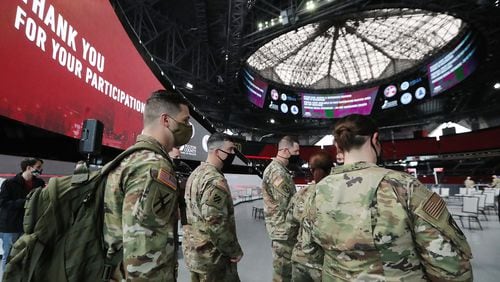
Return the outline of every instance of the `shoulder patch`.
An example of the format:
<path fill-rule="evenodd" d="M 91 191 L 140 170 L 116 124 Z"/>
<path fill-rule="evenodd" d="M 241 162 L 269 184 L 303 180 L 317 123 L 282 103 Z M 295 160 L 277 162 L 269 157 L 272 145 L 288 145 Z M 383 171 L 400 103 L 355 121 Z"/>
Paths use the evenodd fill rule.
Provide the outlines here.
<path fill-rule="evenodd" d="M 211 194 L 207 200 L 206 203 L 207 205 L 212 206 L 216 208 L 221 209 L 223 208 L 225 204 L 225 200 L 227 196 L 226 193 L 225 193 L 219 189 L 213 189 L 211 192 Z"/>
<path fill-rule="evenodd" d="M 228 193 L 230 192 L 228 184 L 226 179 L 222 178 L 221 178 L 214 183 L 215 187 Z"/>
<path fill-rule="evenodd" d="M 284 181 L 285 180 L 281 177 L 275 177 L 272 183 L 273 186 L 277 188 L 278 187 L 282 186 L 281 185 Z"/>
<path fill-rule="evenodd" d="M 437 194 L 433 193 L 431 197 L 424 203 L 422 210 L 428 214 L 430 216 L 435 219 L 437 219 L 440 217 L 446 206 L 446 204 L 444 200 Z"/>
<path fill-rule="evenodd" d="M 157 173 L 156 178 L 153 174 L 154 179 L 159 182 L 170 188 L 174 190 L 177 190 L 177 181 L 175 176 L 166 169 L 164 168 L 160 168 Z"/>

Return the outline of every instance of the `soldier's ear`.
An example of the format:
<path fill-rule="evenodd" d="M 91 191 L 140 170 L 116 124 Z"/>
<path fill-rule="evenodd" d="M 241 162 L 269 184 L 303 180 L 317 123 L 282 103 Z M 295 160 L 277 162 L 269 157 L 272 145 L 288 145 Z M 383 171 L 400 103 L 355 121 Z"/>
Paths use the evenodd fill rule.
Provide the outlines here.
<path fill-rule="evenodd" d="M 169 118 L 168 114 L 164 113 L 163 112 L 160 116 L 159 120 L 160 124 L 166 127 L 170 126 L 169 125 L 169 121 L 168 117 Z"/>
<path fill-rule="evenodd" d="M 379 134 L 380 133 L 377 132 L 373 133 L 373 134 L 371 138 L 372 138 L 371 142 L 372 140 L 372 144 L 380 144 L 379 139 Z"/>

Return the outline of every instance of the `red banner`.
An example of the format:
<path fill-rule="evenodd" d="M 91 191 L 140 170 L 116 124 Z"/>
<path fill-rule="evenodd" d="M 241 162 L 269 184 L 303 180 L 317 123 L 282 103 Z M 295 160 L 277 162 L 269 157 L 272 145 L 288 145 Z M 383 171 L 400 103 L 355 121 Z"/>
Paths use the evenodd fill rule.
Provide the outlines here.
<path fill-rule="evenodd" d="M 101 120 L 105 125 L 103 144 L 118 148 L 125 148 L 133 144 L 142 127 L 142 115 L 145 101 L 152 91 L 163 87 L 145 63 L 128 36 L 109 2 L 104 0 L 69 1 L 57 0 L 5 0 L 1 2 L 0 29 L 2 36 L 0 51 L 2 92 L 0 96 L 0 115 L 72 137 L 79 138 L 83 120 L 89 118 Z"/>

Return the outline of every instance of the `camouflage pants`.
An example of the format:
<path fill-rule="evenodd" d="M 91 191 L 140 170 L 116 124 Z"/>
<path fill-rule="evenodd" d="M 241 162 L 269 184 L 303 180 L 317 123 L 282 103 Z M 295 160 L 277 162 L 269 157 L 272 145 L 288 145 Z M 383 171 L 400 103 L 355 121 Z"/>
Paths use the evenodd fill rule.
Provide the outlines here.
<path fill-rule="evenodd" d="M 199 273 L 191 271 L 191 282 L 240 282 L 237 270 L 237 264 L 229 263 L 224 267 L 220 269 L 215 270 L 209 273 Z"/>
<path fill-rule="evenodd" d="M 321 270 L 308 267 L 302 264 L 296 262 L 292 262 L 292 281 L 295 282 L 312 282 L 321 281 Z"/>
<path fill-rule="evenodd" d="M 143 281 L 137 278 L 126 277 L 126 275 L 123 263 L 120 263 L 115 269 L 111 275 L 109 282 L 113 282 L 132 281 L 130 280 L 139 281 Z M 150 278 L 146 278 L 144 281 L 165 281 L 173 282 L 177 281 L 178 273 L 178 263 L 176 260 L 176 263 L 173 269 L 171 268 L 167 269 L 166 274 L 167 272 L 167 277 L 159 277 L 161 276 Z"/>
<path fill-rule="evenodd" d="M 273 240 L 272 243 L 273 268 L 273 282 L 287 282 L 291 281 L 292 275 L 292 270 L 291 257 L 293 246 L 293 244 L 286 241 Z"/>

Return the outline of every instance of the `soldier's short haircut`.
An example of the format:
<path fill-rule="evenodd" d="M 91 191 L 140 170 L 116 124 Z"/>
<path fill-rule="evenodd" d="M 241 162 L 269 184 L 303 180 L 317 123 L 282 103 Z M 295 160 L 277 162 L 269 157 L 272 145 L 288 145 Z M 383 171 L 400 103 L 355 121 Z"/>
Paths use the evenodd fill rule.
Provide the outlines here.
<path fill-rule="evenodd" d="M 41 162 L 39 163 L 43 164 L 43 160 L 36 158 L 27 158 L 23 160 L 22 160 L 20 164 L 21 170 L 23 173 L 26 170 L 28 166 L 34 166 L 37 162 Z"/>
<path fill-rule="evenodd" d="M 234 140 L 235 139 L 230 136 L 224 133 L 216 132 L 217 133 L 213 133 L 208 139 L 207 142 L 207 146 L 209 150 L 212 150 L 221 148 L 223 145 L 224 141 L 235 142 Z"/>
<path fill-rule="evenodd" d="M 352 149 L 360 148 L 375 132 L 378 132 L 378 128 L 374 120 L 367 116 L 357 114 L 353 114 L 342 118 L 338 120 L 335 126 L 334 133 L 334 139 L 339 149 L 345 151 L 349 151 Z"/>
<path fill-rule="evenodd" d="M 291 148 L 293 147 L 294 143 L 295 143 L 299 144 L 298 140 L 290 136 L 285 136 L 279 141 L 278 145 L 278 149 Z"/>
<path fill-rule="evenodd" d="M 319 168 L 323 170 L 328 174 L 331 170 L 333 166 L 333 157 L 328 152 L 324 151 L 320 151 L 318 152 L 313 154 L 310 158 L 311 162 L 310 164 L 310 168 L 315 169 Z"/>
<path fill-rule="evenodd" d="M 165 113 L 171 116 L 177 115 L 180 111 L 180 105 L 182 104 L 188 106 L 187 101 L 179 94 L 174 92 L 170 92 L 165 90 L 157 90 L 147 99 L 143 117 L 144 125 L 148 125 L 149 124 L 158 118 L 161 114 Z"/>

